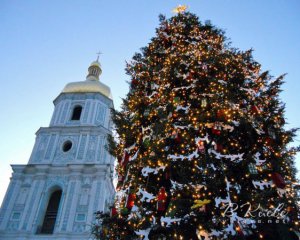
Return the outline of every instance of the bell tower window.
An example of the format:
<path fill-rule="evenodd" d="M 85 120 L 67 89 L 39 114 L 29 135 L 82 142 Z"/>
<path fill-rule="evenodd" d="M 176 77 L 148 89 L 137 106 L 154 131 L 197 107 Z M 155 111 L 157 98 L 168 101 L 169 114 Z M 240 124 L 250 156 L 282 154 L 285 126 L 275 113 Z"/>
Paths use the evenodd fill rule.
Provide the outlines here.
<path fill-rule="evenodd" d="M 69 141 L 65 141 L 62 147 L 63 152 L 68 152 L 72 147 L 72 142 L 68 140 Z"/>
<path fill-rule="evenodd" d="M 48 204 L 44 219 L 41 229 L 41 232 L 39 233 L 46 234 L 53 234 L 54 230 L 59 207 L 62 193 L 62 190 L 57 190 L 52 193 L 50 198 Z"/>
<path fill-rule="evenodd" d="M 73 111 L 72 115 L 71 120 L 80 120 L 81 115 L 82 111 L 82 106 L 75 106 L 73 110 Z"/>

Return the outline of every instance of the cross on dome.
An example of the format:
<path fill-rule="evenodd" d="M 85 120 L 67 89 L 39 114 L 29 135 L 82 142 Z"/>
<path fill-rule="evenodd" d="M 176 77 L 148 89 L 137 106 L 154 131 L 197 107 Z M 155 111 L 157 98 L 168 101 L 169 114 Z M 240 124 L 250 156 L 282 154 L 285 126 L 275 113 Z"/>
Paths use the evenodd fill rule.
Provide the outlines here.
<path fill-rule="evenodd" d="M 99 61 L 99 58 L 102 53 L 103 55 L 103 53 L 99 51 L 99 52 L 95 54 L 99 55 L 97 57 L 97 61 Z"/>

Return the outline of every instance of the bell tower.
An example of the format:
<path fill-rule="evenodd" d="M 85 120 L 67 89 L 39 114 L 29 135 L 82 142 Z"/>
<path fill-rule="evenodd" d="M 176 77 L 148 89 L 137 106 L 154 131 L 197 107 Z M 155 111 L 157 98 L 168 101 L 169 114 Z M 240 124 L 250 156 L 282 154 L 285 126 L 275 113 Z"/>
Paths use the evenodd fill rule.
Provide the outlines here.
<path fill-rule="evenodd" d="M 109 110 L 114 107 L 109 87 L 100 82 L 99 78 L 102 72 L 98 59 L 90 64 L 86 80 L 67 84 L 62 91 L 54 101 L 54 110 L 49 127 L 41 127 L 36 134 L 36 139 L 28 165 L 12 165 L 13 174 L 0 211 L 0 239 L 90 239 L 90 227 L 94 219 L 94 211 L 107 211 L 115 192 L 112 181 L 114 158 L 105 150 L 107 135 L 111 133 L 112 123 Z"/>

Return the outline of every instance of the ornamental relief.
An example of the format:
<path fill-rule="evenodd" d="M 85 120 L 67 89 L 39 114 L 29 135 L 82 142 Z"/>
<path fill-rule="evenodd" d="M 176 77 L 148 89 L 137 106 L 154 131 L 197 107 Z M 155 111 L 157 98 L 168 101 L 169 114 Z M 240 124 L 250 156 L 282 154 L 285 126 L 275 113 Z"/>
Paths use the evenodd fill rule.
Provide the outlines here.
<path fill-rule="evenodd" d="M 83 193 L 80 195 L 80 198 L 79 205 L 88 205 L 89 199 L 89 195 L 90 189 L 88 188 L 84 188 L 84 190 L 83 188 L 81 192 Z"/>
<path fill-rule="evenodd" d="M 8 224 L 7 229 L 9 232 L 13 232 L 17 230 L 18 230 L 19 226 L 19 221 L 10 221 Z"/>
<path fill-rule="evenodd" d="M 57 175 L 55 176 L 49 176 L 46 181 L 46 192 L 50 187 L 55 186 L 59 186 L 63 189 L 65 189 L 65 187 L 68 182 L 68 176 L 61 175 Z"/>
<path fill-rule="evenodd" d="M 28 194 L 28 192 L 29 188 L 25 187 L 26 188 L 22 188 L 19 193 L 17 199 L 16 204 L 19 205 L 24 205 L 26 201 Z"/>
<path fill-rule="evenodd" d="M 74 223 L 73 227 L 73 231 L 79 233 L 80 232 L 84 232 L 86 224 L 84 223 Z"/>
<path fill-rule="evenodd" d="M 34 162 L 39 162 L 43 159 L 46 149 L 50 136 L 48 135 L 41 134 L 39 139 L 37 144 L 38 144 L 37 150 L 34 158 Z"/>
<path fill-rule="evenodd" d="M 56 149 L 54 160 L 54 162 L 63 162 L 61 163 L 69 162 L 75 159 L 76 155 L 79 137 L 80 136 L 72 135 L 67 135 L 65 136 L 60 136 Z"/>

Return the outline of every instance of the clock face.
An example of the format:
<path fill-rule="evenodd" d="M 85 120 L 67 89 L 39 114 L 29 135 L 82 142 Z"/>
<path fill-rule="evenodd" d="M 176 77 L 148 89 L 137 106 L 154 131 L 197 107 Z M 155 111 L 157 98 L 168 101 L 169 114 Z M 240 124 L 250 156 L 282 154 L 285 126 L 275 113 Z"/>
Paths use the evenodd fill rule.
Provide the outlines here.
<path fill-rule="evenodd" d="M 68 152 L 72 147 L 72 142 L 69 140 L 68 140 L 64 142 L 62 148 L 63 152 Z"/>

